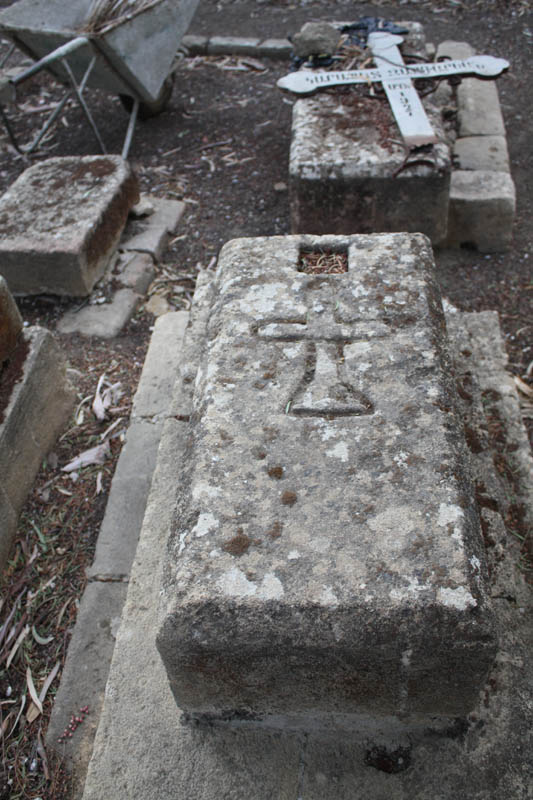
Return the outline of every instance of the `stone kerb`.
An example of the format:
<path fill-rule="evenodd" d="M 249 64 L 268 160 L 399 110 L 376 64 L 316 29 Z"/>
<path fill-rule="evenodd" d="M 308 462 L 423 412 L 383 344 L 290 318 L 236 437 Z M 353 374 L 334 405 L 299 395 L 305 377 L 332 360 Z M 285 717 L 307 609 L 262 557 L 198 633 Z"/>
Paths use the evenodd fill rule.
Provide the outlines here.
<path fill-rule="evenodd" d="M 431 156 L 412 157 L 410 166 L 406 161 L 406 151 L 388 108 L 375 99 L 345 93 L 337 94 L 320 93 L 297 100 L 294 105 L 289 173 L 291 228 L 293 233 L 343 234 L 388 231 L 422 232 L 429 236 L 434 245 L 449 247 L 473 246 L 482 252 L 505 251 L 510 246 L 515 210 L 515 189 L 510 173 L 505 132 L 495 82 L 465 77 L 458 88 L 456 99 L 445 84 L 422 101 L 439 140 Z M 475 53 L 467 43 L 445 42 L 438 47 L 437 57 L 466 58 Z M 459 128 L 455 134 L 443 121 L 456 101 Z M 424 44 L 423 30 L 416 26 L 416 48 L 419 55 Z M 412 31 L 401 48 L 404 53 L 412 50 Z"/>
<path fill-rule="evenodd" d="M 0 242 L 0 273 L 6 280 L 12 293 L 21 295 L 47 293 L 76 296 L 84 296 L 90 293 L 95 283 L 102 275 L 117 245 L 130 209 L 139 200 L 137 180 L 127 162 L 117 156 L 52 158 L 34 165 L 26 170 L 0 199 L 0 224 L 3 236 Z"/>
<path fill-rule="evenodd" d="M 14 349 L 0 371 L 0 572 L 5 565 L 12 539 L 15 533 L 18 515 L 43 458 L 51 448 L 57 436 L 65 424 L 74 404 L 75 394 L 66 378 L 65 365 L 58 347 L 50 333 L 45 329 L 35 326 L 23 330 Z"/>
<path fill-rule="evenodd" d="M 185 395 L 194 387 L 192 407 L 175 408 L 177 419 L 190 416 L 187 451 L 164 573 L 159 647 L 178 706 L 200 717 L 343 717 L 362 714 L 417 719 L 466 713 L 474 704 L 496 649 L 491 605 L 487 597 L 485 559 L 450 375 L 444 322 L 428 240 L 419 235 L 390 234 L 346 237 L 279 237 L 232 241 L 222 251 L 211 299 L 206 331 L 196 376 L 187 367 Z M 329 250 L 347 255 L 348 271 L 342 274 L 305 274 L 306 252 Z"/>

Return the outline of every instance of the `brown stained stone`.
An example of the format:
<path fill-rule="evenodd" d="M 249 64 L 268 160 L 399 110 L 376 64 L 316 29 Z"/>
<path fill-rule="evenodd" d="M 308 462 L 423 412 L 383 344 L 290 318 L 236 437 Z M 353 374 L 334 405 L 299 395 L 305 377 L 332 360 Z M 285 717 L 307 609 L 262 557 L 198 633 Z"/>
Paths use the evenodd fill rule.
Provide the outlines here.
<path fill-rule="evenodd" d="M 15 386 L 21 381 L 24 370 L 24 364 L 29 351 L 29 342 L 22 338 L 11 353 L 9 358 L 0 366 L 0 424 L 4 421 L 5 411 L 8 405 Z"/>
<path fill-rule="evenodd" d="M 3 235 L 0 245 L 0 272 L 6 279 L 13 294 L 32 294 L 47 293 L 78 296 L 87 295 L 103 273 L 118 242 L 130 209 L 139 198 L 137 179 L 126 161 L 117 156 L 86 156 L 48 159 L 27 169 L 0 199 L 0 225 Z"/>
<path fill-rule="evenodd" d="M 282 493 L 281 498 L 281 504 L 291 506 L 295 504 L 297 500 L 297 494 L 293 491 L 287 490 Z"/>
<path fill-rule="evenodd" d="M 240 556 L 247 552 L 252 542 L 250 538 L 242 532 L 241 528 L 234 537 L 223 544 L 222 549 L 226 552 L 236 556 Z"/>
<path fill-rule="evenodd" d="M 0 371 L 3 362 L 9 357 L 16 347 L 21 332 L 23 327 L 22 319 L 5 280 L 0 275 Z"/>

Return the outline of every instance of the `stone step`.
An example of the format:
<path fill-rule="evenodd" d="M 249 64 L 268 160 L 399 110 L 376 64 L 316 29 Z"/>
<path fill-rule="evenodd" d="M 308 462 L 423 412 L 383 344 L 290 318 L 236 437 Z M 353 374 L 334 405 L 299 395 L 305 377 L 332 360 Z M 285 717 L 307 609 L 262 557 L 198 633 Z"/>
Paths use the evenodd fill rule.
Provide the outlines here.
<path fill-rule="evenodd" d="M 259 719 L 275 716 L 311 718 L 366 715 L 422 718 L 462 715 L 472 708 L 497 651 L 491 606 L 487 596 L 485 556 L 451 374 L 444 322 L 429 241 L 418 233 L 343 237 L 279 237 L 233 241 L 224 247 L 212 290 L 205 336 L 197 353 L 197 371 L 186 369 L 183 403 L 174 403 L 179 420 L 190 416 L 186 462 L 178 480 L 178 498 L 163 580 L 162 620 L 157 641 L 178 706 L 201 717 L 250 714 Z M 309 265 L 330 253 L 335 254 L 335 269 L 347 266 L 347 272 L 308 274 Z"/>
<path fill-rule="evenodd" d="M 54 158 L 40 162 L 27 169 L 0 199 L 0 224 L 3 234 L 0 244 L 0 273 L 6 280 L 13 294 L 28 295 L 45 293 L 86 297 L 103 273 L 118 243 L 130 209 L 139 198 L 137 180 L 127 162 L 116 155 Z"/>

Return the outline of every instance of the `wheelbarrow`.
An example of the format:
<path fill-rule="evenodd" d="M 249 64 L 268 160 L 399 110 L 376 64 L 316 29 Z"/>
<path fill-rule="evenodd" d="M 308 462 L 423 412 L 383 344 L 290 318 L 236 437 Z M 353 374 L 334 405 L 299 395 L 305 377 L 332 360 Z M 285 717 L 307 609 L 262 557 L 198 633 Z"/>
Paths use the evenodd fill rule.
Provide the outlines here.
<path fill-rule="evenodd" d="M 200 0 L 67 0 L 19 0 L 15 4 L 0 12 L 0 34 L 10 39 L 14 45 L 37 62 L 10 81 L 14 88 L 43 69 L 47 69 L 62 83 L 68 86 L 67 92 L 30 145 L 25 148 L 19 147 L 4 110 L 0 106 L 0 113 L 14 146 L 21 152 L 30 152 L 36 149 L 46 132 L 56 120 L 69 97 L 75 95 L 104 153 L 106 149 L 83 94 L 86 87 L 97 88 L 120 96 L 131 112 L 121 156 L 127 158 L 138 114 L 150 116 L 164 109 L 172 90 L 172 63 L 181 40 Z"/>

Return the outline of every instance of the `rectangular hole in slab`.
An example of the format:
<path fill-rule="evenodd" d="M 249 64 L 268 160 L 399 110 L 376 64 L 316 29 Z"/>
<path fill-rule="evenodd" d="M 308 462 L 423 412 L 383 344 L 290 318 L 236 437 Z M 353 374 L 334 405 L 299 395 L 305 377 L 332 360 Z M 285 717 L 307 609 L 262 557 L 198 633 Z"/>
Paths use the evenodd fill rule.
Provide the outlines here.
<path fill-rule="evenodd" d="M 344 273 L 348 271 L 348 247 L 326 247 L 316 249 L 306 248 L 300 248 L 298 267 L 298 271 L 308 274 L 316 275 L 320 274 L 329 275 Z"/>

